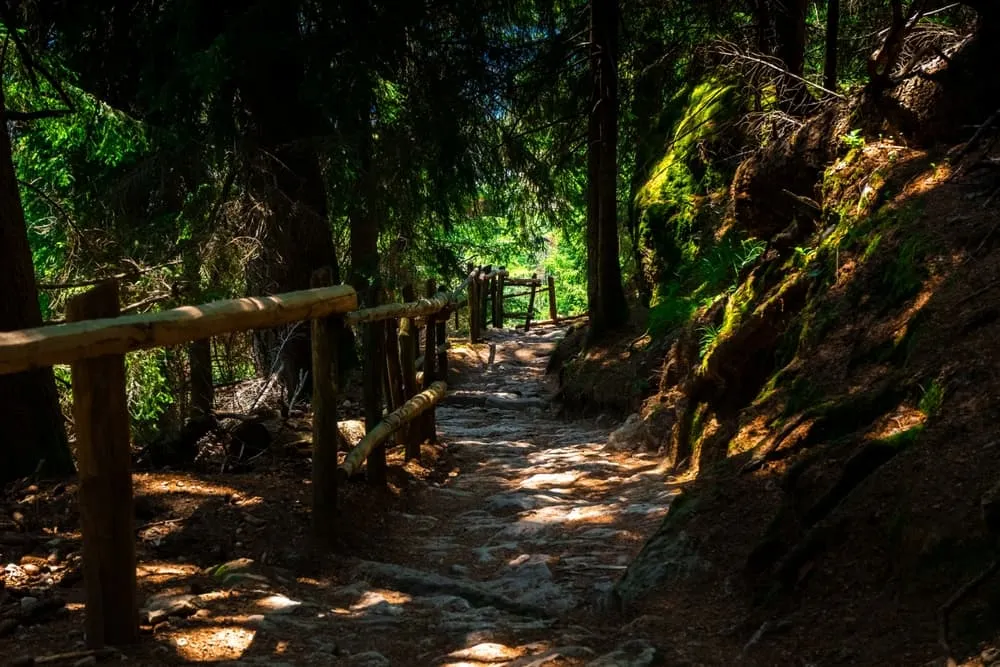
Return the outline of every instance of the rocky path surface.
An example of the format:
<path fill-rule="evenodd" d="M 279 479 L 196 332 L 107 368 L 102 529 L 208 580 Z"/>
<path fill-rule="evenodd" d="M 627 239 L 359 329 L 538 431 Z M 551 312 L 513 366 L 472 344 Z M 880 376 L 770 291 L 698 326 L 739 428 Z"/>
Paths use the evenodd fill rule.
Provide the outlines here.
<path fill-rule="evenodd" d="M 390 512 L 385 525 L 374 528 L 386 536 L 385 550 L 374 559 L 340 563 L 335 583 L 260 571 L 249 563 L 242 583 L 239 562 L 212 576 L 230 578 L 227 585 L 243 588 L 238 627 L 252 632 L 252 644 L 232 654 L 236 664 L 325 664 L 373 667 L 395 665 L 550 667 L 577 665 L 628 667 L 661 664 L 655 637 L 642 637 L 641 626 L 622 628 L 618 616 L 605 617 L 601 607 L 613 583 L 666 512 L 672 497 L 654 456 L 617 454 L 604 448 L 611 426 L 559 418 L 544 370 L 564 330 L 544 326 L 530 332 L 491 331 L 488 340 L 497 347 L 493 366 L 488 366 L 488 345 L 453 347 L 453 365 L 464 369 L 449 398 L 437 411 L 437 428 L 448 449 L 448 467 L 437 481 L 410 492 L 405 511 Z M 168 607 L 158 615 L 169 618 L 177 601 L 166 598 L 147 601 L 147 608 Z M 188 634 L 188 648 L 198 641 L 241 641 L 218 634 L 201 640 Z M 211 618 L 223 619 L 217 606 Z"/>

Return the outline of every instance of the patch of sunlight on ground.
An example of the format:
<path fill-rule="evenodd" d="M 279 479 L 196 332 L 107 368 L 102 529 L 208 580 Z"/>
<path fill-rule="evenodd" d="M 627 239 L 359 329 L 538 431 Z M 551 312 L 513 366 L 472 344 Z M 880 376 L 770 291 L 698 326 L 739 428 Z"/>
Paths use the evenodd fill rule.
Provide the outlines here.
<path fill-rule="evenodd" d="M 212 497 L 213 496 L 243 496 L 238 490 L 232 487 L 180 475 L 149 474 L 144 473 L 133 475 L 134 491 L 136 495 L 145 494 L 153 495 L 174 494 L 179 494 Z"/>
<path fill-rule="evenodd" d="M 442 663 L 440 667 L 479 667 L 483 665 L 496 664 L 519 658 L 527 654 L 530 647 L 536 651 L 541 647 L 537 644 L 526 647 L 510 647 L 498 643 L 486 642 L 452 652 L 445 657 L 446 662 Z"/>
<path fill-rule="evenodd" d="M 176 651 L 179 657 L 189 662 L 216 662 L 226 660 L 238 660 L 251 645 L 256 635 L 256 631 L 240 626 L 217 626 L 190 628 L 171 633 L 166 637 Z"/>
<path fill-rule="evenodd" d="M 175 579 L 182 577 L 189 577 L 197 575 L 200 570 L 197 566 L 190 564 L 183 564 L 160 562 L 144 562 L 136 566 L 136 577 L 144 583 L 148 583 L 160 585 Z"/>

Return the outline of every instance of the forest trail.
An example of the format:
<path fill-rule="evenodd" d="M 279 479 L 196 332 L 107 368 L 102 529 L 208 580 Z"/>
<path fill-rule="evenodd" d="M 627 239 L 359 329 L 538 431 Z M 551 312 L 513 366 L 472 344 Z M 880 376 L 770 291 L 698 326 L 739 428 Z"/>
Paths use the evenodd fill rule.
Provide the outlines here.
<path fill-rule="evenodd" d="M 142 644 L 123 650 L 133 665 L 170 665 L 204 661 L 219 664 L 396 666 L 639 666 L 657 664 L 661 654 L 643 633 L 642 620 L 622 628 L 616 617 L 602 615 L 612 585 L 663 517 L 676 491 L 666 485 L 655 454 L 627 455 L 604 449 L 611 426 L 598 421 L 561 419 L 544 369 L 566 329 L 540 326 L 527 333 L 491 329 L 486 343 L 473 346 L 454 338 L 450 352 L 452 392 L 435 414 L 442 447 L 426 466 L 402 466 L 394 449 L 393 494 L 353 481 L 344 490 L 341 507 L 345 524 L 341 546 L 309 555 L 308 458 L 282 457 L 258 474 L 136 473 L 137 503 L 145 515 L 137 525 Z M 39 656 L 84 648 L 80 577 L 63 576 L 79 570 L 79 536 L 72 531 L 74 491 L 64 484 L 41 493 L 53 499 L 36 512 L 39 525 L 67 525 L 58 535 L 41 536 L 29 555 L 7 554 L 7 587 L 20 586 L 20 606 L 52 602 L 70 611 L 36 624 L 27 624 L 0 642 L 14 642 L 18 654 Z M 488 365 L 490 343 L 497 347 L 493 365 Z M 58 580 L 34 592 L 46 576 Z M 35 504 L 29 495 L 17 507 Z"/>
<path fill-rule="evenodd" d="M 450 353 L 459 378 L 453 393 L 437 411 L 438 430 L 447 447 L 449 467 L 440 479 L 414 491 L 405 512 L 390 512 L 384 531 L 386 542 L 377 559 L 357 561 L 338 578 L 346 584 L 277 604 L 278 608 L 260 618 L 257 640 L 240 662 L 287 660 L 291 664 L 400 665 L 474 666 L 647 665 L 658 659 L 658 651 L 641 636 L 618 635 L 600 619 L 600 602 L 666 511 L 674 492 L 666 488 L 653 455 L 625 456 L 603 450 L 609 429 L 590 421 L 567 421 L 557 416 L 544 369 L 565 329 L 541 326 L 529 332 L 491 331 L 486 342 L 497 345 L 493 367 L 488 367 L 488 345 L 454 347 Z M 267 648 L 285 647 L 283 659 Z"/>

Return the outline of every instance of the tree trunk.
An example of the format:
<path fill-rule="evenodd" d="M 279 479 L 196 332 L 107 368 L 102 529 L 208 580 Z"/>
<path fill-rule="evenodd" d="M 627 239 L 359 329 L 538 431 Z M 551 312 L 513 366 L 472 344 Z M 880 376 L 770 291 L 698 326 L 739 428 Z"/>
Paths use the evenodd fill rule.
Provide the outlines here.
<path fill-rule="evenodd" d="M 316 151 L 309 139 L 323 131 L 324 123 L 317 109 L 303 100 L 302 90 L 304 66 L 296 3 L 260 3 L 255 10 L 248 13 L 232 36 L 237 42 L 236 51 L 246 55 L 237 82 L 251 120 L 249 142 L 257 146 L 257 160 L 250 185 L 256 197 L 265 204 L 260 253 L 247 267 L 247 287 L 252 295 L 308 289 L 313 271 L 337 263 L 328 220 L 325 183 Z M 255 336 L 255 349 L 259 372 L 269 372 L 280 349 L 281 380 L 290 393 L 311 374 L 311 332 L 307 323 L 286 330 L 258 332 Z M 260 34 L 271 34 L 275 44 L 263 48 L 258 42 Z M 304 381 L 302 396 L 309 396 L 312 382 Z"/>
<path fill-rule="evenodd" d="M 617 210 L 617 174 L 618 100 L 617 68 L 619 9 L 617 0 L 591 0 L 591 67 L 593 79 L 593 104 L 589 126 L 588 167 L 588 303 L 590 311 L 590 337 L 594 339 L 623 324 L 628 318 L 620 267 Z"/>
<path fill-rule="evenodd" d="M 788 72 L 796 77 L 802 77 L 804 73 L 806 38 L 806 21 L 809 0 L 776 0 L 773 13 L 775 32 L 775 54 L 782 62 Z M 808 111 L 808 103 L 811 99 L 804 83 L 799 79 L 790 76 L 785 79 L 785 89 L 780 98 L 787 111 L 803 114 Z"/>
<path fill-rule="evenodd" d="M 378 243 L 379 225 L 376 207 L 377 183 L 374 171 L 374 141 L 371 117 L 373 93 L 371 80 L 363 80 L 355 93 L 357 105 L 350 130 L 356 143 L 357 184 L 354 189 L 356 199 L 352 202 L 350 216 L 350 243 L 351 269 L 349 282 L 357 290 L 362 308 L 377 306 L 381 290 L 379 268 Z M 381 321 L 365 325 L 363 361 L 363 389 L 365 412 L 366 432 L 370 433 L 382 419 L 382 378 L 384 333 Z M 385 445 L 379 445 L 368 457 L 368 478 L 373 484 L 382 485 L 386 479 Z"/>
<path fill-rule="evenodd" d="M 838 84 L 838 45 L 840 14 L 840 0 L 827 0 L 826 38 L 824 70 L 824 87 L 835 92 Z"/>
<path fill-rule="evenodd" d="M 40 467 L 41 473 L 55 475 L 72 473 L 74 468 L 65 434 L 52 369 L 46 369 L 10 375 L 0 375 L 0 421 L 6 431 L 0 441 L 0 484 L 30 474 Z M 0 244 L 0 332 L 40 326 L 42 322 L 26 225 L 14 170 L 11 145 L 6 120 L 0 116 Z M 4 109 L 4 96 L 0 88 L 0 110 Z"/>
<path fill-rule="evenodd" d="M 600 74 L 600 48 L 598 41 L 600 28 L 596 25 L 598 3 L 606 0 L 591 0 L 590 66 L 592 85 L 588 117 L 587 172 L 587 215 L 586 232 L 587 254 L 587 297 L 591 331 L 603 326 L 604 319 L 600 299 L 600 192 L 601 128 L 596 107 L 601 102 Z"/>

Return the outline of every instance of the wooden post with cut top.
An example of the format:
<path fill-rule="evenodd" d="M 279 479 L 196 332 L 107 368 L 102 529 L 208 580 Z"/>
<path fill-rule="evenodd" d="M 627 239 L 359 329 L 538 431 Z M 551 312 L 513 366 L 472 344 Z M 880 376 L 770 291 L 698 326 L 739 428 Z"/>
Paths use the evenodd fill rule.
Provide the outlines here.
<path fill-rule="evenodd" d="M 427 319 L 425 338 L 425 345 L 423 375 L 423 389 L 429 389 L 438 378 L 436 366 L 437 358 L 437 329 L 434 315 L 430 315 Z M 422 439 L 434 442 L 436 438 L 436 423 L 434 410 L 429 410 L 423 417 Z M 427 298 L 434 298 L 436 291 L 436 282 L 432 279 L 428 279 L 426 285 L 426 294 Z"/>
<path fill-rule="evenodd" d="M 526 315 L 525 326 L 525 332 L 529 331 L 531 320 L 533 315 L 535 302 L 537 285 L 538 285 L 537 273 L 532 275 L 530 293 L 529 298 L 529 302 Z"/>
<path fill-rule="evenodd" d="M 549 306 L 549 313 L 550 319 L 553 323 L 557 323 L 558 319 L 554 276 L 547 275 Z"/>
<path fill-rule="evenodd" d="M 398 335 L 403 395 L 405 401 L 412 399 L 419 391 L 416 380 L 415 362 L 419 345 L 419 332 L 412 318 L 402 318 L 400 322 Z M 420 431 L 416 424 L 409 423 L 402 427 L 402 436 L 405 446 L 405 456 L 406 460 L 414 459 L 419 460 L 421 456 L 420 446 L 421 442 Z M 403 300 L 410 303 L 415 300 L 415 292 L 412 285 L 406 285 L 403 289 Z"/>
<path fill-rule="evenodd" d="M 479 270 L 474 268 L 470 273 L 470 278 L 468 288 L 469 321 L 470 325 L 470 339 L 472 343 L 479 343 L 481 340 L 481 320 L 479 314 L 479 305 L 481 302 L 479 294 L 480 289 Z"/>
<path fill-rule="evenodd" d="M 366 433 L 370 433 L 382 419 L 383 408 L 381 392 L 383 372 L 385 361 L 383 352 L 384 340 L 383 321 L 372 321 L 363 325 L 363 400 Z M 384 486 L 387 482 L 387 464 L 385 446 L 379 446 L 374 448 L 367 458 L 367 481 L 373 485 Z M 372 307 L 377 305 L 378 291 L 374 288 L 368 287 L 369 302 L 365 306 Z"/>
<path fill-rule="evenodd" d="M 438 318 L 436 324 L 436 337 L 438 345 L 438 356 L 436 369 L 439 380 L 448 381 L 448 358 L 447 347 L 448 343 L 447 332 L 447 324 L 449 319 L 447 311 L 443 311 Z"/>
<path fill-rule="evenodd" d="M 318 544 L 329 544 L 336 533 L 337 479 L 339 437 L 337 407 L 337 335 L 344 325 L 338 316 L 314 319 L 311 324 L 312 366 L 313 380 L 312 403 L 313 417 L 312 466 L 312 521 L 313 535 Z M 332 283 L 330 268 L 314 271 L 311 280 L 311 287 L 324 287 Z"/>
<path fill-rule="evenodd" d="M 492 272 L 492 266 L 488 265 L 484 267 L 482 272 L 484 279 L 481 285 L 481 300 L 480 313 L 483 329 L 487 329 L 490 324 L 489 310 L 488 306 L 490 294 L 490 285 L 491 279 L 484 278 Z"/>
<path fill-rule="evenodd" d="M 385 322 L 385 353 L 387 372 L 388 395 L 390 408 L 389 412 L 396 410 L 408 399 L 403 396 L 403 389 L 399 343 L 398 335 L 399 321 L 392 319 Z"/>
<path fill-rule="evenodd" d="M 501 272 L 498 281 L 498 288 L 497 292 L 498 300 L 498 327 L 503 329 L 505 316 L 504 312 L 505 304 L 505 299 L 506 267 L 500 267 Z"/>
<path fill-rule="evenodd" d="M 74 421 L 79 469 L 79 506 L 83 544 L 83 567 L 86 600 L 85 627 L 87 645 L 92 648 L 136 643 L 139 639 L 134 519 L 129 420 L 126 395 L 125 360 L 122 354 L 109 355 L 78 361 L 71 364 Z M 70 299 L 67 308 L 67 320 L 74 321 L 117 317 L 119 313 L 118 284 L 112 280 Z"/>

